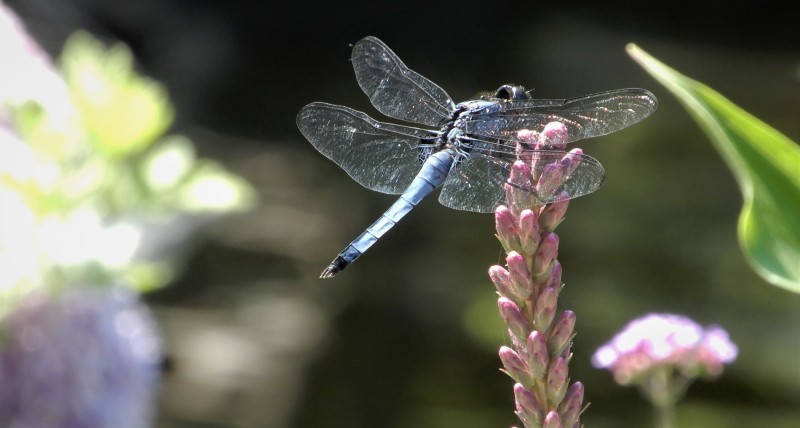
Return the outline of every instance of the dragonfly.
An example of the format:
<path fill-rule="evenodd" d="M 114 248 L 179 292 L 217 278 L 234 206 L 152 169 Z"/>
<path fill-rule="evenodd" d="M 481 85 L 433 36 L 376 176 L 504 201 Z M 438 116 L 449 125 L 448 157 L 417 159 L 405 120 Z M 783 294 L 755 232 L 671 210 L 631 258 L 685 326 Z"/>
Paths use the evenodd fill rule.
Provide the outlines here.
<path fill-rule="evenodd" d="M 384 115 L 416 126 L 380 122 L 361 112 L 345 106 L 316 102 L 303 106 L 297 117 L 297 125 L 300 131 L 319 152 L 334 162 L 359 184 L 374 191 L 400 195 L 396 202 L 360 235 L 344 248 L 321 273 L 320 278 L 331 278 L 351 264 L 373 245 L 425 197 L 441 186 L 438 202 L 450 208 L 476 212 L 492 212 L 502 201 L 511 166 L 520 155 L 520 147 L 539 160 L 557 162 L 567 154 L 563 149 L 532 147 L 518 137 L 520 131 L 541 132 L 549 122 L 561 122 L 567 127 L 570 142 L 615 132 L 638 122 L 652 114 L 657 106 L 656 96 L 644 89 L 635 88 L 612 90 L 570 99 L 535 99 L 521 86 L 504 84 L 493 94 L 456 104 L 440 86 L 408 68 L 392 50 L 377 37 L 368 36 L 353 45 L 351 60 L 358 84 L 378 111 Z M 585 154 L 575 154 L 572 160 L 576 165 L 570 174 L 563 178 L 558 191 L 535 196 L 542 205 L 586 195 L 597 190 L 604 183 L 605 171 L 597 160 Z"/>

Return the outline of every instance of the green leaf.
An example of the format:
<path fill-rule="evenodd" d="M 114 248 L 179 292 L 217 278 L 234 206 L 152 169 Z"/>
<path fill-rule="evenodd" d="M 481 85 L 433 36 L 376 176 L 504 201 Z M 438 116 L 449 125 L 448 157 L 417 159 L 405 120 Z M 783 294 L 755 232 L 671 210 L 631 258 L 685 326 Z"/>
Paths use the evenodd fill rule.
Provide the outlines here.
<path fill-rule="evenodd" d="M 781 133 L 740 108 L 712 89 L 671 69 L 631 43 L 627 48 L 629 54 L 647 71 L 676 96 L 708 136 L 735 176 L 743 194 L 744 204 L 739 218 L 738 231 L 740 244 L 749 262 L 758 274 L 771 283 L 795 292 L 800 292 L 800 147 Z"/>
<path fill-rule="evenodd" d="M 61 66 L 73 101 L 83 122 L 91 142 L 101 154 L 117 158 L 140 152 L 161 136 L 172 123 L 174 113 L 165 89 L 159 83 L 139 75 L 133 70 L 133 57 L 129 49 L 123 44 L 117 44 L 108 49 L 86 32 L 77 32 L 68 39 L 61 56 Z"/>

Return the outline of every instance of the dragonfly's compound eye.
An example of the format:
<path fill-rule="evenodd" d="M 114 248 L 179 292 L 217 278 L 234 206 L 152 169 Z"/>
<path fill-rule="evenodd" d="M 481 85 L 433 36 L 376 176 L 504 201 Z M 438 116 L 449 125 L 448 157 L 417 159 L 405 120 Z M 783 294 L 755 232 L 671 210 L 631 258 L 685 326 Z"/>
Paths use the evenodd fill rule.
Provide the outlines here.
<path fill-rule="evenodd" d="M 495 98 L 499 99 L 508 100 L 519 101 L 528 99 L 528 95 L 522 86 L 514 86 L 506 84 L 499 87 L 495 94 Z"/>

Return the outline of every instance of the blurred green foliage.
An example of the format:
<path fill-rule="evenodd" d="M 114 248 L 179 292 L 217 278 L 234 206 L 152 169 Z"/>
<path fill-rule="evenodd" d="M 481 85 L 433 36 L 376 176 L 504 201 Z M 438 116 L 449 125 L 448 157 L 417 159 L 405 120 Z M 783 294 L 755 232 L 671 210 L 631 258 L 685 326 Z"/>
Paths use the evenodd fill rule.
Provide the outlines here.
<path fill-rule="evenodd" d="M 800 146 L 762 121 L 746 112 L 710 88 L 675 71 L 634 45 L 629 45 L 628 51 L 640 65 L 675 95 L 705 132 L 736 177 L 744 199 L 738 225 L 739 242 L 749 262 L 757 273 L 772 284 L 800 293 Z"/>
<path fill-rule="evenodd" d="M 250 208 L 255 203 L 255 192 L 245 181 L 214 161 L 197 158 L 191 141 L 183 136 L 165 134 L 173 123 L 174 111 L 163 85 L 136 73 L 131 51 L 121 43 L 108 48 L 87 33 L 77 32 L 66 42 L 60 61 L 60 74 L 66 87 L 66 102 L 3 102 L 10 131 L 2 147 L 6 158 L 17 157 L 0 169 L 0 189 L 5 205 L 0 227 L 0 266 L 26 267 L 7 277 L 3 290 L 36 286 L 45 283 L 51 286 L 78 283 L 122 283 L 142 291 L 158 287 L 171 280 L 173 267 L 168 257 L 157 260 L 138 259 L 137 250 L 156 234 L 163 234 L 177 216 L 218 214 Z"/>
<path fill-rule="evenodd" d="M 161 84 L 137 74 L 133 68 L 133 57 L 128 48 L 120 43 L 106 50 L 104 46 L 87 33 L 79 32 L 72 36 L 65 44 L 60 63 L 72 99 L 87 135 L 87 141 L 97 153 L 109 157 L 121 158 L 139 153 L 153 144 L 171 125 L 174 115 L 173 107 L 170 105 L 166 91 Z"/>

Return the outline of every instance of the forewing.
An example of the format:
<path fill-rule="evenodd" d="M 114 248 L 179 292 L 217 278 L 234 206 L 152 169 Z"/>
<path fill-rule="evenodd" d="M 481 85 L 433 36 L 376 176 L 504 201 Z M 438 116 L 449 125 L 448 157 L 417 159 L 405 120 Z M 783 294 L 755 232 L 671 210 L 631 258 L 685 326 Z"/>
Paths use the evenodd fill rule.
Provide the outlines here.
<path fill-rule="evenodd" d="M 372 190 L 384 193 L 399 194 L 409 185 L 421 167 L 423 151 L 428 145 L 420 143 L 420 139 L 430 136 L 430 131 L 416 128 L 379 122 L 360 112 L 347 107 L 318 102 L 303 107 L 297 117 L 298 128 L 317 150 L 342 168 L 358 183 Z"/>
<path fill-rule="evenodd" d="M 380 40 L 371 36 L 363 39 L 356 43 L 352 52 L 352 62 L 358 83 L 376 109 L 387 116 L 406 121 L 435 126 L 444 118 L 449 116 L 456 106 L 444 90 L 428 79 L 411 70 Z"/>
<path fill-rule="evenodd" d="M 483 115 L 477 114 L 467 123 L 465 129 L 468 134 L 514 141 L 519 130 L 541 131 L 548 123 L 558 121 L 568 126 L 570 142 L 586 138 L 604 135 L 618 131 L 638 122 L 652 114 L 656 110 L 657 100 L 653 94 L 644 89 L 633 88 L 609 91 L 566 100 L 552 99 L 538 99 L 522 101 L 504 102 L 504 106 L 500 111 Z M 486 126 L 489 122 L 494 126 Z"/>

